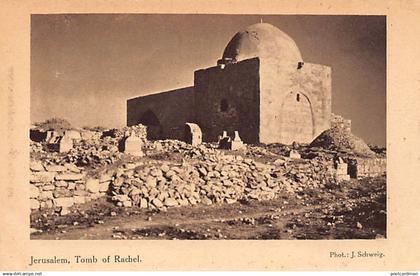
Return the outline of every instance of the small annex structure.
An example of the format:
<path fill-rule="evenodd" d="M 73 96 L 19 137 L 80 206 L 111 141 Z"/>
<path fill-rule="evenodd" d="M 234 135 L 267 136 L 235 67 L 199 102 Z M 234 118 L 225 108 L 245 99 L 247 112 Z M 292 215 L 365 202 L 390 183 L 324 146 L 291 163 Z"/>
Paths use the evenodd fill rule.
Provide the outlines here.
<path fill-rule="evenodd" d="M 259 143 L 277 143 L 290 144 L 294 142 L 309 143 L 322 132 L 330 128 L 331 122 L 331 67 L 304 62 L 298 47 L 292 38 L 275 26 L 267 23 L 258 23 L 247 27 L 234 35 L 225 48 L 216 66 L 194 71 L 194 86 L 133 98 L 127 101 L 127 126 L 142 124 L 148 126 L 148 139 L 174 139 L 183 140 L 185 135 L 185 123 L 191 122 L 200 126 L 202 133 L 202 140 L 206 142 L 217 142 L 219 134 L 226 129 L 230 134 L 238 130 L 244 143 L 252 144 Z"/>

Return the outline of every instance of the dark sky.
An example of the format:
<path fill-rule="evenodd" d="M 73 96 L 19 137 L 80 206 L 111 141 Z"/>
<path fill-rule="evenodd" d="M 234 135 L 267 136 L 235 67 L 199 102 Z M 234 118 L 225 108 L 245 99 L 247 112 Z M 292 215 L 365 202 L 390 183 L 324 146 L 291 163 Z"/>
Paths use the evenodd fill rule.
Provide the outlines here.
<path fill-rule="evenodd" d="M 198 15 L 103 15 L 33 15 L 31 21 L 31 123 L 54 117 L 66 118 L 75 126 L 93 126 L 118 127 L 126 124 L 126 99 L 132 97 L 193 85 L 193 70 L 215 66 L 229 40 L 236 32 L 262 20 L 280 28 L 294 39 L 301 51 L 304 61 L 332 66 L 332 111 L 351 120 L 353 132 L 369 143 L 384 145 L 386 140 L 386 18 L 377 16 L 336 16 Z"/>

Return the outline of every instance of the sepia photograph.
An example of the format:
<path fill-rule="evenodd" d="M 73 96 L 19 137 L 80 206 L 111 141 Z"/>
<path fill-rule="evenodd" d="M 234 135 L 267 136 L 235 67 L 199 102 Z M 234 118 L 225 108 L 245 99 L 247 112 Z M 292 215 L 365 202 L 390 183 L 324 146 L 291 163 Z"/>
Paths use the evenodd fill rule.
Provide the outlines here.
<path fill-rule="evenodd" d="M 179 14 L 178 14 L 30 14 L 30 79 L 29 180 L 30 240 L 334 240 L 387 239 L 387 16 L 374 15 Z"/>

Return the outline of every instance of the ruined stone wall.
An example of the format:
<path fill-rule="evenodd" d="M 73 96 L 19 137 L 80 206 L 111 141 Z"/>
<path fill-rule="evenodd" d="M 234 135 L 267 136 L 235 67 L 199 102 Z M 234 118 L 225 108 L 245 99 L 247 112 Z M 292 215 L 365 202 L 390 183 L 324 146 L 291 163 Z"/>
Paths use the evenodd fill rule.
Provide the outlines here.
<path fill-rule="evenodd" d="M 261 60 L 260 76 L 261 80 L 260 89 L 260 120 L 261 124 L 260 129 L 260 141 L 263 143 L 270 143 L 279 142 L 285 144 L 290 144 L 294 141 L 304 143 L 309 143 L 319 134 L 330 127 L 331 101 L 331 71 L 330 67 L 315 64 L 305 63 L 302 67 L 298 68 L 298 64 L 290 64 L 273 60 Z"/>
<path fill-rule="evenodd" d="M 192 122 L 194 113 L 193 110 L 193 87 L 187 87 L 166 92 L 133 98 L 127 101 L 127 125 L 130 126 L 141 123 L 148 126 L 148 132 L 151 134 L 150 139 L 162 139 L 166 138 L 177 139 L 183 139 L 184 125 L 187 122 Z M 158 123 L 154 123 L 155 119 L 157 119 Z M 152 126 L 148 121 L 152 121 Z"/>
<path fill-rule="evenodd" d="M 386 174 L 386 158 L 351 158 L 349 161 L 349 173 L 352 178 L 356 178 L 360 179 L 366 177 L 371 177 L 382 176 Z"/>
<path fill-rule="evenodd" d="M 217 141 L 218 136 L 226 129 L 231 136 L 236 129 L 245 143 L 255 143 L 259 141 L 258 132 L 259 134 L 259 60 L 255 58 L 233 64 L 229 64 L 224 68 L 216 67 L 195 71 L 195 77 L 194 82 L 196 121 L 203 131 L 203 141 Z"/>
<path fill-rule="evenodd" d="M 335 114 L 331 114 L 331 128 L 339 128 L 347 131 L 351 131 L 351 120 L 343 118 L 344 117 Z"/>
<path fill-rule="evenodd" d="M 111 179 L 110 175 L 104 174 L 97 178 L 87 176 L 83 169 L 72 164 L 60 165 L 52 165 L 47 162 L 35 161 L 31 161 L 30 167 L 31 171 L 30 180 L 30 210 L 47 209 L 59 210 L 62 214 L 66 214 L 69 208 L 77 204 L 82 204 L 106 195 L 108 190 Z"/>

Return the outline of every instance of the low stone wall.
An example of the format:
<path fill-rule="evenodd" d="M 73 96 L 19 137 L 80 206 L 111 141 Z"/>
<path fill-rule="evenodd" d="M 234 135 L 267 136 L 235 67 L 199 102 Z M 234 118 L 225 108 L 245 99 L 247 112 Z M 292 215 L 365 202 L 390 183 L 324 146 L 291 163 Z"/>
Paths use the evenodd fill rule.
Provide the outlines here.
<path fill-rule="evenodd" d="M 386 158 L 353 158 L 349 160 L 349 173 L 352 178 L 360 179 L 366 177 L 371 177 L 382 176 L 386 174 Z"/>
<path fill-rule="evenodd" d="M 30 180 L 30 206 L 31 210 L 44 209 L 54 209 L 60 211 L 62 215 L 68 213 L 68 208 L 76 204 L 81 204 L 97 198 L 106 195 L 111 179 L 111 175 L 103 175 L 98 179 L 87 177 L 85 173 L 82 169 L 72 164 L 58 165 L 50 165 L 44 164 L 40 161 L 32 161 L 30 167 L 31 171 Z"/>

